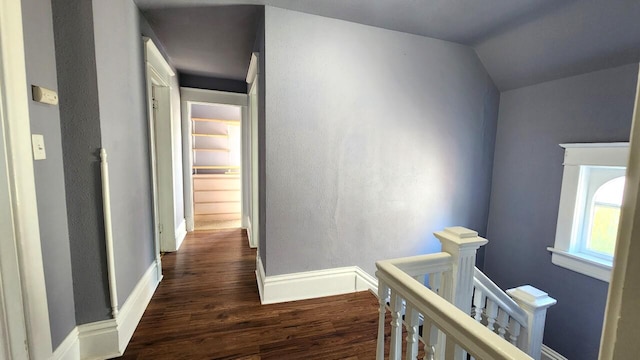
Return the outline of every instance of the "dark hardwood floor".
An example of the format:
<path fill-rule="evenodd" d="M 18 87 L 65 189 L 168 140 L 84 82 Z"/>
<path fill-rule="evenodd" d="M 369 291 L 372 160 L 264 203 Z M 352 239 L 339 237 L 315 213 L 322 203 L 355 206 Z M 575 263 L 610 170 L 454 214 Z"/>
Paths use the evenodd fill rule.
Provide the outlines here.
<path fill-rule="evenodd" d="M 189 234 L 179 252 L 163 256 L 164 278 L 153 297 L 122 359 L 375 359 L 377 328 L 377 298 L 368 292 L 272 305 L 261 305 L 255 279 L 255 250 L 250 249 L 243 230 L 202 231 Z"/>

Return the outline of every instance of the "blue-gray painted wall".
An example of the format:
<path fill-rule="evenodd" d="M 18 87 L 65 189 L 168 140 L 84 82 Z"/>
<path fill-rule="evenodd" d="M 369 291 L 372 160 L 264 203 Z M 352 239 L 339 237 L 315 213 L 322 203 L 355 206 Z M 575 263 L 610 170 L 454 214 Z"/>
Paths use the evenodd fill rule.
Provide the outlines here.
<path fill-rule="evenodd" d="M 570 359 L 597 359 L 608 287 L 608 283 L 551 264 L 551 254 L 545 249 L 554 243 L 563 167 L 563 149 L 559 147 L 559 143 L 628 141 L 633 111 L 638 65 L 632 64 L 508 91 L 501 94 L 495 152 L 488 232 L 489 243 L 486 247 L 485 271 L 502 289 L 531 284 L 545 291 L 558 300 L 557 304 L 549 309 L 544 343 Z"/>
<path fill-rule="evenodd" d="M 131 0 L 104 1 L 52 0 L 59 95 L 66 191 L 76 323 L 82 324 L 111 318 L 107 276 L 100 174 L 99 149 L 104 146 L 109 155 L 111 195 L 114 246 L 119 303 L 122 306 L 141 277 L 153 262 L 154 252 L 147 114 L 144 74 L 143 46 L 138 9 Z"/>
<path fill-rule="evenodd" d="M 462 225 L 484 233 L 487 221 L 493 151 L 499 94 L 472 48 L 453 43 L 275 8 L 266 7 L 266 110 L 265 133 L 266 155 L 266 248 L 260 244 L 267 275 L 274 275 L 355 265 L 373 275 L 376 260 L 439 251 L 440 246 L 431 233 L 453 225 Z"/>
<path fill-rule="evenodd" d="M 139 11 L 131 0 L 93 0 L 93 7 L 96 67 L 100 110 L 100 126 L 103 147 L 108 150 L 114 249 L 119 303 L 124 304 L 132 290 L 155 259 L 151 178 L 150 170 L 149 142 L 143 41 L 140 28 Z"/>
<path fill-rule="evenodd" d="M 258 209 L 259 237 L 258 241 L 259 245 L 259 254 L 263 262 L 264 267 L 266 268 L 266 239 L 265 235 L 266 227 L 266 143 L 265 135 L 266 121 L 266 85 L 268 82 L 266 71 L 266 58 L 265 17 L 266 8 L 262 7 L 259 12 L 259 22 L 253 51 L 259 53 L 258 66 L 258 115 L 258 122 L 257 126 L 258 134 L 257 138 L 258 154 L 258 174 L 259 204 Z M 255 219 L 251 220 L 255 223 Z"/>
<path fill-rule="evenodd" d="M 57 105 L 48 105 L 29 100 L 29 110 L 31 133 L 44 135 L 47 159 L 34 161 L 34 167 L 39 225 L 42 249 L 53 348 L 57 347 L 71 330 L 75 327 L 75 311 L 71 270 L 71 260 L 65 196 L 65 181 L 64 177 L 61 129 L 59 109 Z M 37 85 L 58 91 L 57 79 L 51 3 L 46 1 L 30 0 L 22 0 L 22 8 L 24 33 L 27 85 Z"/>
<path fill-rule="evenodd" d="M 110 311 L 102 205 L 101 180 L 99 150 L 102 146 L 100 128 L 100 113 L 97 89 L 97 77 L 95 63 L 95 52 L 93 30 L 93 10 L 90 1 L 80 0 L 53 0 L 52 3 L 59 98 L 67 209 L 76 319 L 77 325 L 110 318 Z"/>

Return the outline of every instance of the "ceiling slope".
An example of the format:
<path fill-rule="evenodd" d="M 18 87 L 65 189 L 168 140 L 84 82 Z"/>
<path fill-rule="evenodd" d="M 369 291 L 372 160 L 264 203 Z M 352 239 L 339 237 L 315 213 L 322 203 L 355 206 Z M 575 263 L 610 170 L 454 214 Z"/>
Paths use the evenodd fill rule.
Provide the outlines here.
<path fill-rule="evenodd" d="M 640 61 L 640 0 L 440 0 L 418 1 L 376 0 L 319 0 L 311 1 L 289 0 L 135 0 L 149 19 L 172 58 L 195 71 L 223 77 L 239 78 L 240 56 L 247 60 L 247 43 L 254 39 L 228 37 L 229 45 L 221 39 L 202 38 L 203 32 L 210 34 L 235 33 L 242 25 L 231 16 L 222 15 L 228 7 L 211 7 L 215 5 L 267 5 L 460 43 L 474 47 L 490 75 L 501 91 L 613 66 Z M 211 17 L 215 16 L 215 29 L 203 30 L 201 20 L 197 25 L 179 22 L 178 17 L 198 18 L 197 14 L 188 15 L 190 11 L 209 13 L 203 6 L 209 7 Z M 234 45 L 245 50 L 243 54 L 237 54 L 231 49 Z M 207 64 L 218 58 L 220 65 Z M 165 25 L 167 30 L 156 30 Z M 182 40 L 182 45 L 171 45 Z M 177 28 L 180 23 L 183 29 Z"/>

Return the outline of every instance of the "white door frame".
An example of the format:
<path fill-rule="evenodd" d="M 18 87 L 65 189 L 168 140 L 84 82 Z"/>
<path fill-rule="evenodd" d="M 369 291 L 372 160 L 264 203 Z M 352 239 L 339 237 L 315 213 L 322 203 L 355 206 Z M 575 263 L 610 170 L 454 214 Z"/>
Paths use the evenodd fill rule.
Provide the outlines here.
<path fill-rule="evenodd" d="M 195 227 L 194 214 L 193 185 L 192 167 L 193 165 L 191 108 L 191 104 L 218 104 L 240 106 L 243 120 L 247 111 L 248 99 L 247 94 L 233 93 L 220 91 L 181 87 L 180 91 L 181 105 L 182 123 L 183 165 L 184 202 L 187 231 L 193 231 Z M 241 167 L 242 189 L 245 190 L 245 165 L 243 161 Z M 242 141 L 241 160 L 243 158 L 245 143 L 243 138 Z M 242 218 L 245 216 L 243 207 Z M 241 191 L 243 197 L 245 191 Z"/>
<path fill-rule="evenodd" d="M 638 302 L 638 283 L 640 279 L 640 274 L 637 270 L 637 265 L 640 259 L 640 207 L 640 74 L 639 72 L 636 89 L 636 96 L 630 140 L 629 160 L 627 168 L 625 190 L 621 213 L 612 274 L 609 289 L 600 349 L 599 359 L 605 360 L 637 358 L 637 341 L 640 331 L 637 326 L 640 319 L 640 313 L 636 311 Z"/>
<path fill-rule="evenodd" d="M 155 255 L 158 268 L 158 276 L 162 277 L 160 251 L 176 251 L 178 247 L 176 243 L 174 220 L 173 155 L 173 147 L 171 133 L 171 79 L 175 74 L 156 46 L 150 38 L 142 37 L 145 45 L 146 83 L 148 117 L 150 164 L 151 168 Z M 152 97 L 155 91 L 157 100 Z M 163 126 L 155 126 L 159 123 Z"/>
<path fill-rule="evenodd" d="M 0 113 L 2 144 L 0 152 L 0 196 L 10 200 L 0 199 L 0 224 L 0 268 L 2 276 L 2 315 L 7 332 L 0 339 L 6 352 L 10 351 L 13 359 L 49 359 L 52 355 L 51 336 L 39 228 L 29 120 L 28 99 L 29 90 L 27 86 L 21 6 L 21 1 L 0 0 L 0 54 L 1 58 L 0 71 Z M 27 340 L 28 350 L 24 347 Z"/>
<path fill-rule="evenodd" d="M 247 144 L 243 147 L 247 152 L 247 186 L 249 188 L 250 200 L 246 215 L 243 215 L 243 220 L 246 224 L 249 239 L 250 247 L 258 249 L 259 255 L 259 238 L 260 234 L 259 217 L 259 158 L 258 154 L 259 150 L 258 145 L 258 105 L 259 99 L 258 95 L 259 77 L 259 53 L 253 53 L 251 59 L 246 81 L 249 86 L 249 104 L 247 134 Z"/>

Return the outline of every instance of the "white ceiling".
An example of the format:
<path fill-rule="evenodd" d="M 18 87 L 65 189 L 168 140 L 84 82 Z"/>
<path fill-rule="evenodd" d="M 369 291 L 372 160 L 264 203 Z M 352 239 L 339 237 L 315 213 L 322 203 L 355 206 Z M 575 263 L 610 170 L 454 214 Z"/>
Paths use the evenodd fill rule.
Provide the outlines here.
<path fill-rule="evenodd" d="M 212 12 L 221 11 L 211 5 L 267 5 L 324 16 L 461 43 L 474 47 L 495 83 L 502 91 L 554 79 L 614 66 L 640 61 L 640 0 L 246 0 L 242 1 L 222 0 L 135 0 L 147 17 L 153 17 L 154 13 L 163 12 L 170 14 L 166 8 L 185 7 L 199 7 L 190 10 L 200 13 L 204 12 L 203 6 L 208 6 Z M 188 39 L 195 39 L 193 31 L 211 34 L 210 41 L 233 41 L 233 38 L 217 39 L 220 26 L 233 27 L 232 21 L 204 22 L 198 30 L 176 26 L 177 18 L 169 21 L 165 15 L 164 20 L 151 24 L 157 32 L 175 34 L 170 41 L 165 41 L 162 35 L 158 34 L 173 61 L 175 43 L 187 41 L 192 46 L 203 47 Z M 240 59 L 229 56 L 220 62 L 221 70 L 217 76 L 241 79 L 245 75 L 222 69 L 228 65 L 237 64 Z M 215 57 L 216 47 L 208 47 L 209 54 L 191 54 L 206 60 Z M 206 74 L 211 71 L 193 68 L 188 71 Z M 243 54 L 248 65 L 248 55 Z M 164 26 L 165 30 L 157 31 Z"/>

